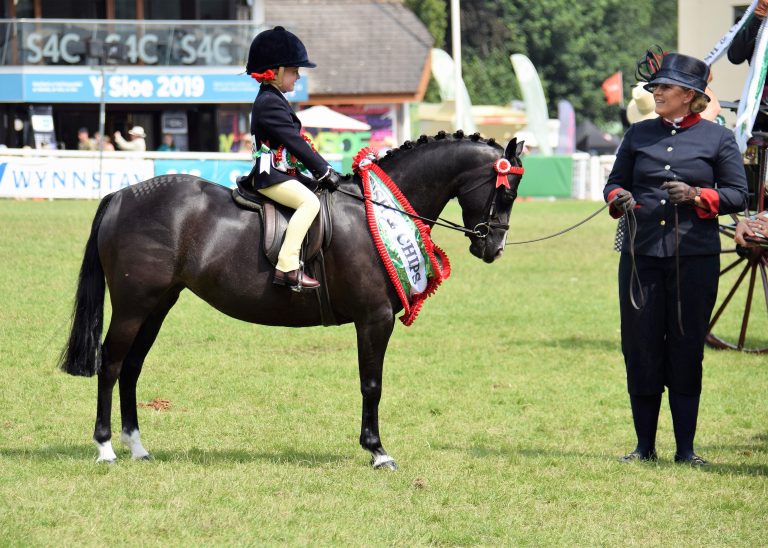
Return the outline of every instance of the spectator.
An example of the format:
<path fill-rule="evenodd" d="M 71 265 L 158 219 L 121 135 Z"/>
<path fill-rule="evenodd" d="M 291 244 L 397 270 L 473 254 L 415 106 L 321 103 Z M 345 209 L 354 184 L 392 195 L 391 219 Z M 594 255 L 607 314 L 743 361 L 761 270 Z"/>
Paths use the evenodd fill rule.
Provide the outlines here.
<path fill-rule="evenodd" d="M 97 150 L 97 147 L 95 139 L 90 139 L 88 129 L 85 127 L 81 127 L 78 131 L 78 150 L 84 150 L 88 151 Z"/>
<path fill-rule="evenodd" d="M 740 220 L 736 226 L 735 241 L 738 245 L 752 247 L 757 245 L 761 238 L 765 240 L 768 239 L 768 211 L 763 211 L 762 213 Z"/>
<path fill-rule="evenodd" d="M 120 150 L 131 151 L 146 151 L 146 135 L 143 128 L 140 126 L 133 126 L 128 132 L 130 139 L 128 141 L 123 138 L 120 131 L 116 131 L 114 134 L 115 143 Z"/>
<path fill-rule="evenodd" d="M 240 139 L 237 148 L 237 152 L 251 154 L 253 150 L 252 139 L 251 134 L 243 134 Z"/>
<path fill-rule="evenodd" d="M 94 139 L 96 146 L 97 151 L 103 147 L 103 151 L 115 151 L 115 148 L 109 136 L 103 136 L 98 132 L 94 132 Z"/>
<path fill-rule="evenodd" d="M 169 152 L 172 151 L 179 151 L 175 144 L 173 136 L 166 132 L 163 136 L 163 141 L 161 145 L 157 149 L 157 151 Z"/>

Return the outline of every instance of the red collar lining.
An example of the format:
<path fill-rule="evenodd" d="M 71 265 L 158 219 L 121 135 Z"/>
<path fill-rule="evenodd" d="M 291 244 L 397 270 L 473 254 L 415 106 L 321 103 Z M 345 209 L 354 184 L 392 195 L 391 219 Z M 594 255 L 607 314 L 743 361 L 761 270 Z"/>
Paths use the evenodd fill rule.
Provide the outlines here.
<path fill-rule="evenodd" d="M 686 115 L 678 126 L 681 130 L 692 126 L 701 121 L 701 117 L 699 113 L 691 113 Z M 661 118 L 663 124 L 668 127 L 673 127 L 673 124 L 663 118 Z"/>

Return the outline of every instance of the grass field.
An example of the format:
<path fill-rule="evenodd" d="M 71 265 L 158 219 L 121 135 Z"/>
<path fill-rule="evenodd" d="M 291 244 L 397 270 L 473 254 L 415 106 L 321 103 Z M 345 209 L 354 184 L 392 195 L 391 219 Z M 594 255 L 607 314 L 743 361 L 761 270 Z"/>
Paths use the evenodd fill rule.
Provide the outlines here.
<path fill-rule="evenodd" d="M 72 378 L 55 370 L 56 357 L 65 339 L 77 271 L 96 202 L 0 202 L 0 546 L 55 545 L 551 545 L 760 546 L 768 542 L 768 357 L 707 350 L 697 450 L 715 464 L 703 471 L 671 463 L 674 446 L 669 410 L 663 404 L 658 441 L 658 464 L 621 465 L 615 458 L 633 448 L 633 433 L 619 345 L 613 221 L 605 214 L 564 237 L 533 245 L 510 247 L 501 260 L 489 266 L 469 255 L 465 237 L 437 228 L 434 238 L 450 255 L 454 274 L 426 304 L 413 328 L 396 327 L 386 360 L 381 416 L 382 441 L 401 467 L 395 474 L 368 468 L 369 455 L 358 447 L 360 404 L 353 327 L 293 330 L 244 324 L 221 315 L 187 292 L 171 312 L 147 361 L 139 385 L 139 401 L 168 400 L 168 409 L 139 409 L 143 441 L 155 460 L 135 463 L 117 443 L 119 462 L 112 466 L 94 464 L 95 379 Z M 559 230 L 596 210 L 598 204 L 563 201 L 517 203 L 509 239 L 527 239 Z M 117 391 L 112 429 L 119 431 Z M 768 337 L 764 313 L 755 325 Z M 458 210 L 452 204 L 446 214 L 458 221 Z"/>

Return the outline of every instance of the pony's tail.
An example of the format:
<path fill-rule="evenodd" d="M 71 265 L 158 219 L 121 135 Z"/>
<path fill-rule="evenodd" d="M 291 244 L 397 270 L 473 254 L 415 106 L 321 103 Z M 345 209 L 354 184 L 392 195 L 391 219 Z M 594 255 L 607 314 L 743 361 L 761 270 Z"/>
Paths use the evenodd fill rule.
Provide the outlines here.
<path fill-rule="evenodd" d="M 86 245 L 80 272 L 73 310 L 69 339 L 61 354 L 59 366 L 64 372 L 73 375 L 91 377 L 100 370 L 102 359 L 101 337 L 103 325 L 103 312 L 105 289 L 104 273 L 98 254 L 98 234 L 102 219 L 114 194 L 110 194 L 103 198 L 97 209 L 92 225 L 91 232 Z"/>

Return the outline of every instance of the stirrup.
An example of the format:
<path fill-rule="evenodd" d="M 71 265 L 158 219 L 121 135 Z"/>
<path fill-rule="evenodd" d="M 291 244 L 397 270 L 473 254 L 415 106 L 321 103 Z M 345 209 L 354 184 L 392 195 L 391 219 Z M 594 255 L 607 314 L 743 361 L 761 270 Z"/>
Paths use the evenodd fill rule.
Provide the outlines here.
<path fill-rule="evenodd" d="M 302 285 L 302 281 L 304 273 L 304 262 L 301 260 L 299 260 L 299 273 L 297 277 L 297 284 L 294 286 L 289 286 L 292 291 L 299 293 L 301 292 L 303 287 Z"/>

